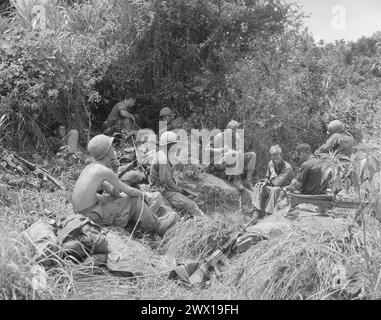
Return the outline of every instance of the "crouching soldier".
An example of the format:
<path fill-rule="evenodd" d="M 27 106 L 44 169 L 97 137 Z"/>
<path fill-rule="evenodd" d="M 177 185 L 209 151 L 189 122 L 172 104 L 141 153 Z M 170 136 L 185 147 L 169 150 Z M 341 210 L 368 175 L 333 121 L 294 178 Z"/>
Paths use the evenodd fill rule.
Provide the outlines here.
<path fill-rule="evenodd" d="M 104 130 L 105 128 L 104 134 L 111 136 L 115 133 L 120 133 L 123 129 L 129 132 L 131 131 L 140 129 L 136 122 L 135 116 L 130 113 L 130 108 L 135 105 L 135 99 L 131 98 L 130 99 L 126 99 L 118 103 L 113 107 L 104 123 Z"/>
<path fill-rule="evenodd" d="M 176 210 L 189 214 L 190 216 L 205 215 L 194 201 L 187 196 L 193 196 L 190 192 L 179 186 L 177 184 L 174 178 L 173 173 L 172 165 L 168 159 L 168 155 L 172 146 L 179 142 L 177 134 L 168 130 L 162 134 L 159 141 L 160 149 L 151 167 L 150 174 L 150 180 L 152 185 L 163 189 L 162 194 Z"/>
<path fill-rule="evenodd" d="M 316 154 L 323 153 L 327 153 L 331 151 L 340 153 L 346 156 L 350 156 L 353 152 L 354 143 L 354 139 L 352 135 L 348 132 L 346 127 L 344 123 L 338 120 L 334 120 L 328 124 L 328 133 L 330 136 L 326 143 L 316 150 Z"/>
<path fill-rule="evenodd" d="M 281 192 L 281 188 L 289 185 L 293 177 L 293 170 L 291 165 L 282 159 L 282 149 L 277 145 L 271 147 L 269 152 L 271 157 L 266 174 L 265 179 L 255 185 L 253 193 L 253 204 L 255 208 L 260 210 L 262 212 L 256 214 L 257 217 L 262 213 L 269 214 L 273 214 L 277 202 Z"/>
<path fill-rule="evenodd" d="M 110 168 L 112 163 L 116 157 L 114 149 L 112 145 L 113 138 L 103 135 L 98 135 L 91 139 L 88 145 L 88 151 L 94 159 L 92 163 L 85 167 L 77 181 L 74 188 L 72 198 L 73 209 L 76 214 L 81 214 L 89 218 L 94 222 L 103 226 L 115 226 L 124 228 L 129 221 L 140 222 L 141 229 L 148 232 L 155 232 L 162 235 L 176 222 L 176 216 L 172 215 L 163 221 L 153 214 L 151 210 L 142 199 L 144 194 L 139 190 L 131 187 L 121 182 L 117 176 Z M 97 192 L 102 190 L 105 191 L 110 195 L 99 195 Z"/>

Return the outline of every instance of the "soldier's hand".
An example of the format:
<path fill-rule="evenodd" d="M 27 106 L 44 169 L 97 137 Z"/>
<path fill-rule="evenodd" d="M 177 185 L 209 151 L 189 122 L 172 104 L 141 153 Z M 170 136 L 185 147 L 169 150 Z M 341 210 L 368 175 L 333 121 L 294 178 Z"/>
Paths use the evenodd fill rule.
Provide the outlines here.
<path fill-rule="evenodd" d="M 258 182 L 255 186 L 256 187 L 262 187 L 267 185 L 269 183 L 266 181 L 262 181 Z"/>
<path fill-rule="evenodd" d="M 128 195 L 131 197 L 143 197 L 143 192 L 135 188 L 131 187 L 130 188 Z"/>
<path fill-rule="evenodd" d="M 280 193 L 280 197 L 283 198 L 283 197 L 287 197 L 288 193 L 288 190 L 283 188 L 282 188 Z"/>
<path fill-rule="evenodd" d="M 112 169 L 116 174 L 120 165 L 120 161 L 119 163 L 118 159 L 114 158 L 116 159 L 112 159 L 110 162 Z"/>

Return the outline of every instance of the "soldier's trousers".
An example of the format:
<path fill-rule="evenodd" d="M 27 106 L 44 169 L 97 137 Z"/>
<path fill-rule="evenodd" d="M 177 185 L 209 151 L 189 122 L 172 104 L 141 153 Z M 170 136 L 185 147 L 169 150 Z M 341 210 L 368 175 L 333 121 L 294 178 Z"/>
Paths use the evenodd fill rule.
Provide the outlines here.
<path fill-rule="evenodd" d="M 258 209 L 269 214 L 273 214 L 277 202 L 280 195 L 281 188 L 279 187 L 261 186 L 256 185 L 254 188 L 253 194 L 252 201 L 253 206 Z"/>

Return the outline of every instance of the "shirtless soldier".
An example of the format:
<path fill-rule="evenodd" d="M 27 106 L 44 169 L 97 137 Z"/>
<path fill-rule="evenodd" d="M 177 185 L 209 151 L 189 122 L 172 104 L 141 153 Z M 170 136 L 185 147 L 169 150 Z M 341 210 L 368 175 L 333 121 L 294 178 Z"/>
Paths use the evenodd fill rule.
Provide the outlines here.
<path fill-rule="evenodd" d="M 112 145 L 113 138 L 103 135 L 98 135 L 91 139 L 88 145 L 88 150 L 95 161 L 84 168 L 74 187 L 72 198 L 73 209 L 76 214 L 81 214 L 89 218 L 94 222 L 103 226 L 115 226 L 124 228 L 129 221 L 140 221 L 140 226 L 144 231 L 151 232 L 155 232 L 162 236 L 175 222 L 177 217 L 174 215 L 166 216 L 164 221 L 155 216 L 149 207 L 142 201 L 143 193 L 139 190 L 124 184 L 110 168 L 112 162 L 116 157 L 114 149 Z M 96 193 L 101 190 L 105 191 L 110 195 L 100 195 Z"/>

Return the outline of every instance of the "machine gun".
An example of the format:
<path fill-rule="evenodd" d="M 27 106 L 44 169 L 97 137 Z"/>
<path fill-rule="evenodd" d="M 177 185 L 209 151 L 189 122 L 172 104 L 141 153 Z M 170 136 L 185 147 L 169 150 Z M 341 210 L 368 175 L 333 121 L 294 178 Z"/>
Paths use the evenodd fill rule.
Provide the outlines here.
<path fill-rule="evenodd" d="M 333 209 L 334 207 L 343 208 L 357 209 L 363 204 L 357 201 L 353 201 L 341 200 L 334 196 L 324 195 L 307 195 L 295 194 L 291 193 L 290 195 L 291 205 L 291 209 L 295 208 L 298 204 L 307 203 L 314 205 L 322 209 L 322 210 Z"/>

